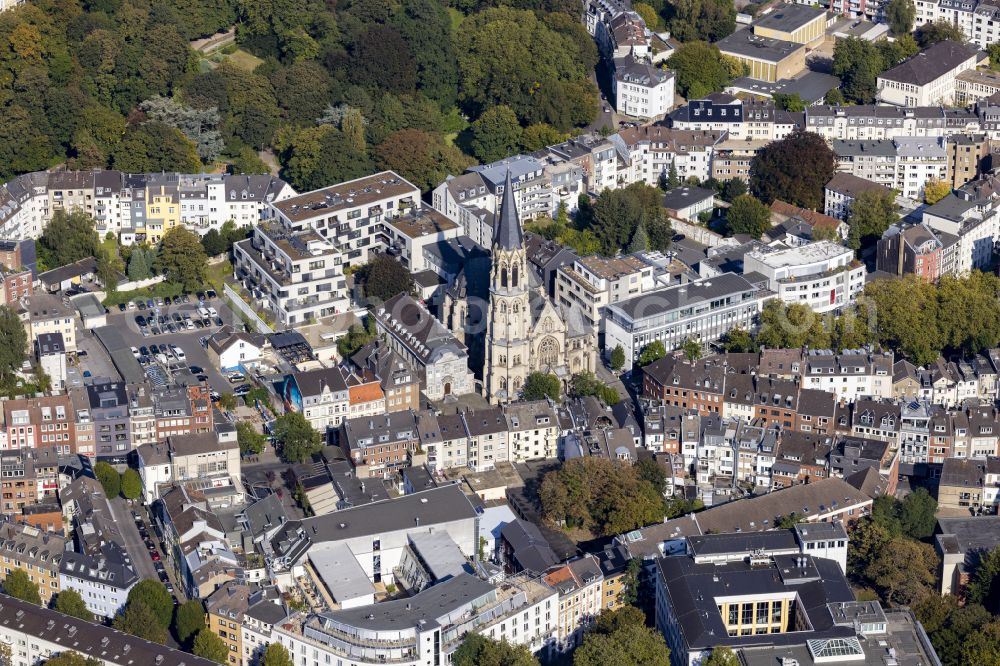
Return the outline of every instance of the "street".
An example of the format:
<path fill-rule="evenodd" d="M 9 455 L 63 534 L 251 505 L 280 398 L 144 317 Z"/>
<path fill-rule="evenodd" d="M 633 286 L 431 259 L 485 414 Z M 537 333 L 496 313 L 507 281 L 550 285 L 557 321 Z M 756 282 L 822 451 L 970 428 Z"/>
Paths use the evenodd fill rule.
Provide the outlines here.
<path fill-rule="evenodd" d="M 158 580 L 158 576 L 151 559 L 150 555 L 138 530 L 125 499 L 119 497 L 110 500 L 111 509 L 116 523 L 136 572 L 143 579 Z"/>

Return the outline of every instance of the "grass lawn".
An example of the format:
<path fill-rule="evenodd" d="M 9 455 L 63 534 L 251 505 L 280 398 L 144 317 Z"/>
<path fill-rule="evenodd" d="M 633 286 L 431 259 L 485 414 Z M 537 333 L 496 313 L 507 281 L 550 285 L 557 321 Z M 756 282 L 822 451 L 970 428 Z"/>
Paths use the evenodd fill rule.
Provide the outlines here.
<path fill-rule="evenodd" d="M 256 67 L 264 62 L 263 60 L 242 49 L 238 49 L 229 55 L 224 56 L 224 59 L 228 59 L 231 63 L 242 69 L 252 72 Z"/>
<path fill-rule="evenodd" d="M 207 282 L 218 294 L 222 294 L 224 280 L 233 274 L 233 269 L 231 263 L 227 260 L 217 264 L 213 264 L 208 266 Z"/>

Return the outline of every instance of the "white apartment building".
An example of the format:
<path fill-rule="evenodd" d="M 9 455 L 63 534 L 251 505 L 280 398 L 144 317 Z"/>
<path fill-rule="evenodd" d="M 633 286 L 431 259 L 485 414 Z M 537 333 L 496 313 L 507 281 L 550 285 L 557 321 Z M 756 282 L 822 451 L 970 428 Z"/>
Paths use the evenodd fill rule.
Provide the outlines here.
<path fill-rule="evenodd" d="M 843 106 L 815 105 L 805 109 L 805 129 L 821 135 L 829 141 L 874 141 L 905 137 L 939 136 L 980 131 L 980 122 L 976 115 L 969 110 L 944 108 L 937 106 L 902 107 L 883 105 L 861 105 Z"/>
<path fill-rule="evenodd" d="M 753 329 L 764 302 L 770 295 L 764 296 L 742 276 L 732 273 L 726 273 L 718 276 L 699 280 L 642 295 L 608 306 L 605 327 L 605 353 L 609 354 L 618 344 L 624 348 L 626 357 L 625 370 L 631 369 L 645 347 L 655 340 L 661 340 L 668 351 L 679 348 L 688 338 L 700 342 L 703 346 L 718 340 L 732 328 Z"/>
<path fill-rule="evenodd" d="M 966 71 L 975 69 L 978 58 L 977 49 L 947 40 L 932 45 L 923 51 L 878 76 L 877 80 L 878 98 L 883 103 L 909 107 L 951 104 L 955 100 L 956 76 Z"/>
<path fill-rule="evenodd" d="M 387 248 L 387 254 L 396 257 L 412 274 L 429 268 L 424 259 L 424 248 L 440 241 L 455 238 L 462 234 L 462 228 L 459 224 L 433 208 L 421 204 L 396 217 L 385 220 L 375 239 Z"/>
<path fill-rule="evenodd" d="M 389 662 L 401 666 L 419 666 L 448 663 L 450 654 L 459 647 L 467 633 L 475 632 L 497 641 L 526 646 L 533 652 L 551 648 L 555 642 L 559 594 L 549 586 L 522 576 L 509 577 L 496 586 L 463 572 L 407 598 L 313 615 L 298 614 L 273 627 L 269 633 L 269 640 L 285 646 L 294 664 L 351 664 L 355 666 L 380 666 Z M 245 654 L 243 666 L 251 666 Z"/>
<path fill-rule="evenodd" d="M 96 616 L 103 618 L 113 618 L 124 608 L 130 591 L 140 580 L 123 548 L 116 543 L 110 542 L 101 548 L 101 553 L 95 556 L 70 551 L 64 552 L 60 567 L 59 577 L 61 590 L 74 589 L 80 594 L 88 610 Z"/>
<path fill-rule="evenodd" d="M 928 23 L 944 21 L 958 27 L 964 35 L 966 40 L 980 49 L 985 50 L 992 44 L 1000 39 L 1000 8 L 986 1 L 974 0 L 915 0 L 916 9 L 915 24 L 916 28 Z"/>
<path fill-rule="evenodd" d="M 42 292 L 36 292 L 28 299 L 27 306 L 28 310 L 26 327 L 29 335 L 29 343 L 34 345 L 40 336 L 48 334 L 59 334 L 62 338 L 64 351 L 70 353 L 76 352 L 76 319 L 74 310 L 64 304 L 62 300 L 50 294 Z"/>
<path fill-rule="evenodd" d="M 573 263 L 562 266 L 556 271 L 555 290 L 556 301 L 572 316 L 579 316 L 584 324 L 596 330 L 603 329 L 604 324 L 603 309 L 607 305 L 625 300 L 642 293 L 644 280 L 652 276 L 653 267 L 632 256 L 610 258 L 594 255 L 576 259 Z"/>
<path fill-rule="evenodd" d="M 298 195 L 273 203 L 266 212 L 269 217 L 280 221 L 281 226 L 293 232 L 311 230 L 327 241 L 343 255 L 342 265 L 360 265 L 368 262 L 370 252 L 376 245 L 376 235 L 384 221 L 397 216 L 419 205 L 420 201 L 420 189 L 393 172 L 386 171 Z"/>
<path fill-rule="evenodd" d="M 294 230 L 276 222 L 255 226 L 253 237 L 233 245 L 235 276 L 249 294 L 252 305 L 264 308 L 282 326 L 292 326 L 321 317 L 345 312 L 349 304 L 342 264 L 345 256 L 341 248 L 312 228 Z"/>
<path fill-rule="evenodd" d="M 286 378 L 282 392 L 285 404 L 294 411 L 299 411 L 314 428 L 324 434 L 328 428 L 334 428 L 340 425 L 343 420 L 350 417 L 349 388 L 340 367 L 315 369 L 301 372 L 294 372 Z"/>
<path fill-rule="evenodd" d="M 615 109 L 618 113 L 632 117 L 646 119 L 660 119 L 674 106 L 674 96 L 675 78 L 673 72 L 655 67 L 645 62 L 639 62 L 630 55 L 614 61 L 613 93 L 615 101 Z"/>
<path fill-rule="evenodd" d="M 942 273 L 966 274 L 973 270 L 986 270 L 991 264 L 995 244 L 1000 238 L 1000 212 L 983 204 L 961 198 L 951 193 L 940 201 L 924 210 L 922 221 L 937 232 L 943 232 L 953 238 L 957 237 L 953 264 L 942 267 Z"/>
<path fill-rule="evenodd" d="M 86 659 L 92 659 L 103 666 L 133 666 L 137 664 L 154 664 L 158 666 L 212 666 L 215 662 L 132 636 L 102 625 L 78 619 L 37 605 L 0 594 L 0 642 L 11 646 L 11 666 L 33 666 L 72 649 Z"/>
<path fill-rule="evenodd" d="M 572 649 L 579 644 L 586 629 L 596 618 L 603 608 L 603 574 L 597 559 L 594 555 L 586 555 L 578 559 L 570 561 L 558 568 L 549 570 L 541 580 L 559 592 L 558 635 L 558 649 L 563 651 Z"/>
<path fill-rule="evenodd" d="M 894 141 L 896 148 L 896 189 L 904 197 L 918 200 L 922 199 L 924 187 L 928 180 L 933 179 L 948 182 L 948 157 L 944 138 L 932 137 L 897 137 Z"/>
<path fill-rule="evenodd" d="M 608 138 L 617 146 L 625 164 L 620 176 L 623 185 L 640 182 L 655 186 L 663 175 L 668 174 L 672 163 L 681 179 L 693 177 L 706 181 L 711 175 L 711 164 L 714 147 L 726 138 L 726 132 L 715 130 L 684 130 L 669 128 L 658 125 L 644 125 L 639 127 L 626 129 Z"/>
<path fill-rule="evenodd" d="M 846 351 L 837 355 L 829 350 L 809 350 L 803 358 L 801 384 L 803 388 L 819 390 L 835 394 L 841 400 L 852 402 L 862 398 L 879 399 L 893 397 L 892 352 L 870 353 L 862 350 Z"/>
<path fill-rule="evenodd" d="M 768 288 L 786 303 L 797 303 L 809 305 L 816 313 L 838 310 L 852 303 L 864 287 L 866 271 L 864 265 L 854 259 L 854 252 L 845 246 L 829 241 L 819 241 L 803 246 L 774 251 L 769 248 L 761 248 L 748 253 L 744 258 L 744 273 L 757 272 L 768 278 Z"/>
<path fill-rule="evenodd" d="M 509 429 L 508 434 L 510 458 L 514 463 L 537 459 L 558 457 L 559 432 L 558 421 L 553 406 L 544 400 L 540 401 L 509 403 L 503 407 Z"/>

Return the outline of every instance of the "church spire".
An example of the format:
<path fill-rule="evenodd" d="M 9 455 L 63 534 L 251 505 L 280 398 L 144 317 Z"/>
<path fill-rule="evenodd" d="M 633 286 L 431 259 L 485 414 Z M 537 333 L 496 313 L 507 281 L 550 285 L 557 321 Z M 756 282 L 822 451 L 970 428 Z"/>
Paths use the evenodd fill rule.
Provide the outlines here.
<path fill-rule="evenodd" d="M 502 200 L 493 236 L 493 246 L 508 250 L 519 249 L 523 246 L 523 234 L 514 198 L 509 167 L 506 174 Z"/>

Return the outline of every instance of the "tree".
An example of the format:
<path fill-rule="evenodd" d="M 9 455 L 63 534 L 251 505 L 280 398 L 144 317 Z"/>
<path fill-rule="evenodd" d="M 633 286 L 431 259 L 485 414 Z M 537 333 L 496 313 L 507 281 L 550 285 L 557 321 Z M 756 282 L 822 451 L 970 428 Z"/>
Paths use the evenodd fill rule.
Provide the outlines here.
<path fill-rule="evenodd" d="M 96 254 L 97 263 L 96 266 L 96 274 L 98 279 L 105 287 L 108 293 L 116 293 L 119 281 L 119 277 L 125 269 L 124 263 L 116 250 L 102 246 L 98 246 Z"/>
<path fill-rule="evenodd" d="M 629 244 L 642 224 L 648 240 L 648 249 L 662 251 L 669 248 L 673 232 L 670 222 L 662 203 L 662 192 L 657 188 L 641 183 L 635 183 L 623 189 L 605 189 L 592 203 L 588 200 L 582 203 L 576 217 L 577 227 L 590 232 L 601 242 L 601 251 L 608 255 L 614 255 Z"/>
<path fill-rule="evenodd" d="M 848 209 L 847 218 L 849 229 L 847 245 L 855 250 L 870 247 L 876 243 L 890 226 L 899 220 L 895 200 L 895 192 L 881 188 L 866 190 L 857 194 Z"/>
<path fill-rule="evenodd" d="M 663 467 L 654 458 L 645 458 L 635 463 L 636 471 L 640 479 L 649 483 L 662 494 L 666 491 L 667 482 L 666 473 Z"/>
<path fill-rule="evenodd" d="M 879 550 L 874 560 L 868 563 L 865 573 L 879 592 L 882 599 L 889 605 L 911 605 L 919 601 L 925 596 L 932 593 L 936 581 L 937 557 L 933 547 L 904 537 L 900 537 L 888 542 Z"/>
<path fill-rule="evenodd" d="M 932 178 L 925 183 L 924 190 L 924 201 L 928 204 L 934 204 L 944 198 L 951 193 L 951 189 L 947 182 Z"/>
<path fill-rule="evenodd" d="M 924 24 L 917 29 L 916 34 L 916 39 L 921 49 L 925 49 L 930 46 L 939 42 L 948 40 L 963 43 L 965 42 L 965 35 L 959 27 L 945 20 L 940 20 L 933 22 Z"/>
<path fill-rule="evenodd" d="M 218 230 L 213 228 L 208 231 L 201 239 L 202 246 L 207 256 L 216 256 L 223 253 L 227 250 L 227 245 Z"/>
<path fill-rule="evenodd" d="M 624 666 L 668 666 L 670 652 L 661 633 L 645 626 L 645 614 L 637 608 L 626 606 L 614 611 L 601 613 L 591 630 L 586 633 L 581 644 L 573 654 L 573 666 L 603 666 L 607 664 L 620 664 Z"/>
<path fill-rule="evenodd" d="M 291 412 L 280 416 L 273 422 L 272 433 L 281 453 L 282 459 L 287 462 L 301 463 L 307 460 L 321 449 L 323 444 L 321 436 L 304 417 L 300 412 Z"/>
<path fill-rule="evenodd" d="M 136 584 L 128 594 L 128 606 L 143 605 L 152 611 L 159 625 L 165 629 L 170 626 L 173 613 L 173 599 L 162 583 L 156 580 L 145 579 Z"/>
<path fill-rule="evenodd" d="M 743 66 L 728 57 L 722 55 L 715 45 L 702 41 L 693 41 L 682 44 L 666 63 L 675 73 L 678 92 L 688 99 L 700 99 L 713 92 L 720 90 L 735 78 L 743 74 Z"/>
<path fill-rule="evenodd" d="M 597 50 L 581 24 L 568 18 L 564 20 L 551 16 L 541 17 L 530 11 L 504 7 L 486 9 L 466 17 L 455 37 L 455 51 L 458 55 L 460 98 L 474 117 L 491 107 L 505 104 L 526 124 L 545 122 L 562 131 L 588 123 L 597 113 L 597 90 L 586 78 L 597 62 Z"/>
<path fill-rule="evenodd" d="M 773 98 L 776 107 L 782 110 L 793 112 L 801 112 L 805 110 L 807 105 L 798 93 L 774 93 Z"/>
<path fill-rule="evenodd" d="M 386 255 L 379 254 L 355 274 L 363 285 L 365 297 L 370 300 L 377 301 L 386 301 L 401 293 L 408 293 L 412 290 L 413 284 L 412 275 L 397 261 Z"/>
<path fill-rule="evenodd" d="M 885 15 L 886 21 L 894 34 L 899 35 L 909 34 L 912 30 L 916 15 L 916 8 L 913 0 L 891 0 L 886 4 Z"/>
<path fill-rule="evenodd" d="M 43 666 L 100 666 L 104 663 L 99 659 L 92 657 L 85 657 L 81 654 L 72 650 L 67 650 L 49 658 L 43 662 Z M 0 663 L 9 663 L 0 658 Z"/>
<path fill-rule="evenodd" d="M 661 489 L 642 476 L 635 467 L 616 460 L 597 457 L 584 457 L 566 461 L 558 470 L 546 474 L 542 481 L 539 496 L 546 519 L 554 524 L 591 530 L 602 535 L 620 534 L 642 526 L 662 521 L 665 509 Z"/>
<path fill-rule="evenodd" d="M 114 619 L 112 626 L 118 630 L 158 644 L 165 644 L 168 636 L 167 630 L 156 613 L 145 603 L 141 602 L 131 603 L 126 604 L 126 609 Z M 138 583 L 152 582 L 158 584 L 158 581 L 145 580 Z"/>
<path fill-rule="evenodd" d="M 644 222 L 640 220 L 632 236 L 628 249 L 628 253 L 644 252 L 649 249 L 649 237 Z"/>
<path fill-rule="evenodd" d="M 369 316 L 365 326 L 353 325 L 349 328 L 347 335 L 341 337 L 337 342 L 338 352 L 342 359 L 348 359 L 356 353 L 375 338 L 376 332 L 373 317 Z"/>
<path fill-rule="evenodd" d="M 19 568 L 15 568 L 8 574 L 4 580 L 3 587 L 5 593 L 17 599 L 38 605 L 41 605 L 41 600 L 38 585 L 30 580 L 26 571 Z"/>
<path fill-rule="evenodd" d="M 509 156 L 517 151 L 522 139 L 522 129 L 516 114 L 509 106 L 499 105 L 488 109 L 471 125 L 471 136 L 470 147 L 474 156 L 482 162 L 487 163 L 496 161 Z"/>
<path fill-rule="evenodd" d="M 739 661 L 734 652 L 729 647 L 723 646 L 718 646 L 713 648 L 709 656 L 701 661 L 701 666 L 739 666 Z"/>
<path fill-rule="evenodd" d="M 282 644 L 273 642 L 268 644 L 261 659 L 261 666 L 294 666 L 293 662 L 288 653 L 286 648 Z"/>
<path fill-rule="evenodd" d="M 235 155 L 227 159 L 228 164 L 227 173 L 234 175 L 265 175 L 271 172 L 270 167 L 258 155 L 253 149 L 247 146 L 242 146 Z"/>
<path fill-rule="evenodd" d="M 747 193 L 747 187 L 745 182 L 738 178 L 732 178 L 722 182 L 719 191 L 719 195 L 723 200 L 731 203 L 739 196 Z"/>
<path fill-rule="evenodd" d="M 60 591 L 56 597 L 54 605 L 54 609 L 59 612 L 81 619 L 88 621 L 94 621 L 94 614 L 88 609 L 85 602 L 79 592 L 72 588 L 68 588 Z"/>
<path fill-rule="evenodd" d="M 525 152 L 534 152 L 562 142 L 566 139 L 567 135 L 546 123 L 535 123 L 527 127 L 521 132 L 520 143 L 521 150 Z"/>
<path fill-rule="evenodd" d="M 697 361 L 702 355 L 702 345 L 696 340 L 692 338 L 689 338 L 684 341 L 681 348 L 686 358 L 690 361 Z"/>
<path fill-rule="evenodd" d="M 915 539 L 925 539 L 933 534 L 936 523 L 937 502 L 925 488 L 919 488 L 907 495 L 901 503 L 900 514 L 901 527 L 906 534 Z"/>
<path fill-rule="evenodd" d="M 824 186 L 831 179 L 836 168 L 836 157 L 823 138 L 814 133 L 799 130 L 781 140 L 768 144 L 753 158 L 750 168 L 750 190 L 755 196 L 768 205 L 775 200 L 781 200 L 803 208 L 821 209 L 824 201 Z"/>
<path fill-rule="evenodd" d="M 841 100 L 834 99 L 831 103 L 842 103 L 844 98 L 859 104 L 867 104 L 875 101 L 877 89 L 877 78 L 881 73 L 917 53 L 919 48 L 914 40 L 907 34 L 902 34 L 893 42 L 885 41 L 876 43 L 853 37 L 838 41 L 835 47 L 832 72 L 842 79 Z"/>
<path fill-rule="evenodd" d="M 693 2 L 689 0 L 671 4 L 672 14 L 669 23 L 670 33 L 681 41 L 701 40 L 716 42 L 734 32 L 736 25 L 736 16 L 735 5 L 724 0 L 708 0 L 704 2 Z"/>
<path fill-rule="evenodd" d="M 46 267 L 50 269 L 67 265 L 88 257 L 95 256 L 99 242 L 94 219 L 82 211 L 77 210 L 67 213 L 61 209 L 57 209 L 39 239 L 39 250 Z"/>
<path fill-rule="evenodd" d="M 655 340 L 644 347 L 640 355 L 637 364 L 640 368 L 663 358 L 666 356 L 666 350 L 662 341 Z"/>
<path fill-rule="evenodd" d="M 239 446 L 242 455 L 246 455 L 250 454 L 255 455 L 259 455 L 263 450 L 267 439 L 262 434 L 258 433 L 253 423 L 246 421 L 240 421 L 236 425 Z"/>
<path fill-rule="evenodd" d="M 966 590 L 966 597 L 968 602 L 982 605 L 994 613 L 1000 609 L 1000 545 L 981 555 Z"/>
<path fill-rule="evenodd" d="M 453 653 L 451 663 L 455 666 L 538 666 L 539 661 L 525 645 L 512 645 L 505 640 L 499 641 L 493 640 L 474 632 L 469 632 L 457 650 Z M 272 666 L 270 663 L 264 666 Z"/>
<path fill-rule="evenodd" d="M 749 332 L 741 328 L 732 328 L 722 338 L 723 347 L 726 352 L 735 353 L 752 353 L 757 351 L 757 346 L 753 338 Z"/>
<path fill-rule="evenodd" d="M 619 343 L 612 351 L 610 361 L 612 369 L 616 372 L 620 372 L 624 367 L 626 359 L 623 347 Z"/>
<path fill-rule="evenodd" d="M 556 375 L 539 372 L 533 372 L 527 376 L 522 391 L 522 399 L 527 401 L 540 400 L 548 398 L 556 402 L 559 401 L 561 393 L 561 383 Z"/>
<path fill-rule="evenodd" d="M 237 405 L 235 396 L 231 393 L 221 394 L 218 403 L 219 407 L 225 411 L 234 411 Z"/>
<path fill-rule="evenodd" d="M 984 626 L 967 637 L 962 653 L 965 664 L 1000 664 L 1000 621 L 994 621 Z"/>
<path fill-rule="evenodd" d="M 129 466 L 121 477 L 121 493 L 126 499 L 133 500 L 139 498 L 142 494 L 142 481 L 137 471 Z"/>
<path fill-rule="evenodd" d="M 194 639 L 192 647 L 192 653 L 198 656 L 220 664 L 227 663 L 229 652 L 228 648 L 224 642 L 209 628 L 202 628 L 197 634 Z"/>
<path fill-rule="evenodd" d="M 121 477 L 118 471 L 108 463 L 101 461 L 94 464 L 94 473 L 96 477 L 100 482 L 108 499 L 113 499 L 119 496 L 121 492 Z"/>
<path fill-rule="evenodd" d="M 168 282 L 180 285 L 187 294 L 203 288 L 207 280 L 207 257 L 198 235 L 184 227 L 178 226 L 167 231 L 162 238 L 155 263 L 156 270 L 162 273 Z"/>
<path fill-rule="evenodd" d="M 839 87 L 838 88 L 834 88 L 827 92 L 824 98 L 824 103 L 831 105 L 842 105 L 846 102 L 844 96 Z"/>
<path fill-rule="evenodd" d="M 141 247 L 136 247 L 132 249 L 128 262 L 128 276 L 130 280 L 135 281 L 145 280 L 152 277 L 155 257 L 152 250 Z"/>
<path fill-rule="evenodd" d="M 760 328 L 756 341 L 759 345 L 770 348 L 800 348 L 804 346 L 821 349 L 830 348 L 830 332 L 825 328 L 823 318 L 812 310 L 808 305 L 800 303 L 785 304 L 778 299 L 772 299 L 765 302 L 760 318 Z"/>
<path fill-rule="evenodd" d="M 771 226 L 770 209 L 759 200 L 749 194 L 743 194 L 735 198 L 727 212 L 727 225 L 729 233 L 733 235 L 740 234 L 747 234 L 753 239 L 759 239 Z"/>
<path fill-rule="evenodd" d="M 395 171 L 414 184 L 424 192 L 430 191 L 445 179 L 449 174 L 462 173 L 472 162 L 456 147 L 447 143 L 441 135 L 417 129 L 407 128 L 398 131 L 388 136 L 375 150 L 375 155 L 381 168 Z"/>
<path fill-rule="evenodd" d="M 131 125 L 127 128 L 124 136 L 111 156 L 113 168 L 129 172 L 147 172 L 176 171 L 182 173 L 194 173 L 200 170 L 201 164 L 196 147 L 181 131 L 162 122 L 150 121 L 137 125 Z"/>
<path fill-rule="evenodd" d="M 216 107 L 194 108 L 185 105 L 172 98 L 155 96 L 143 102 L 139 107 L 150 119 L 161 122 L 180 131 L 195 145 L 199 158 L 207 163 L 213 161 L 223 149 L 224 141 L 218 128 L 221 122 L 219 111 Z"/>
<path fill-rule="evenodd" d="M 7 305 L 0 305 L 0 384 L 8 385 L 14 377 L 14 373 L 20 369 L 24 360 L 27 346 L 27 334 L 23 323 L 13 309 Z"/>

